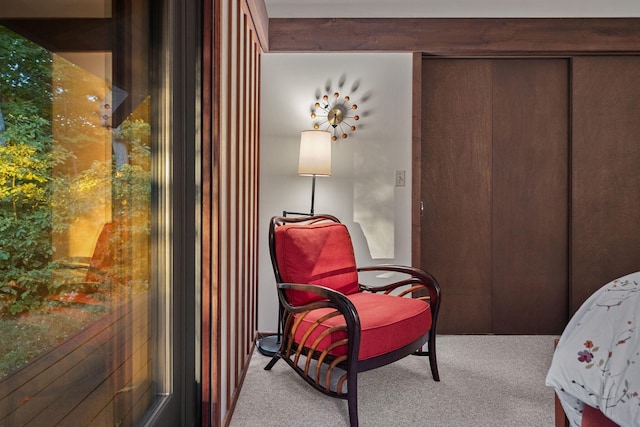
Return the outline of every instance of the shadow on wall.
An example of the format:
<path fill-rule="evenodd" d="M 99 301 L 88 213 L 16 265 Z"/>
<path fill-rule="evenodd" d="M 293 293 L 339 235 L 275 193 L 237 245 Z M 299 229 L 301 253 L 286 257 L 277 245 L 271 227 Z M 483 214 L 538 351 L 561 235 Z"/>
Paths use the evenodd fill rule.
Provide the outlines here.
<path fill-rule="evenodd" d="M 365 142 L 365 146 L 358 144 L 354 144 L 354 181 L 353 218 L 364 237 L 363 241 L 369 249 L 370 259 L 394 259 L 394 187 L 387 177 L 380 174 L 381 167 L 387 160 L 383 154 Z M 360 79 L 356 79 L 351 85 L 347 85 L 347 76 L 344 72 L 336 83 L 328 78 L 323 88 L 317 88 L 314 103 L 310 105 L 310 115 L 313 120 L 313 128 L 332 132 L 334 141 L 341 143 L 349 137 L 362 131 L 367 125 L 360 119 L 373 117 L 373 111 L 365 104 L 373 97 L 373 91 L 362 92 Z M 372 162 L 371 156 L 377 156 Z M 369 159 L 366 163 L 363 159 Z"/>
<path fill-rule="evenodd" d="M 363 124 L 360 119 L 371 116 L 371 110 L 362 110 L 362 106 L 372 97 L 372 91 L 368 91 L 362 94 L 359 93 L 361 83 L 359 79 L 355 80 L 349 89 L 346 85 L 346 74 L 342 74 L 335 86 L 331 79 L 327 80 L 323 88 L 316 89 L 314 102 L 309 107 L 310 115 L 313 120 L 313 129 L 329 130 L 333 135 L 333 140 L 346 139 L 354 134 L 357 130 L 362 128 Z"/>

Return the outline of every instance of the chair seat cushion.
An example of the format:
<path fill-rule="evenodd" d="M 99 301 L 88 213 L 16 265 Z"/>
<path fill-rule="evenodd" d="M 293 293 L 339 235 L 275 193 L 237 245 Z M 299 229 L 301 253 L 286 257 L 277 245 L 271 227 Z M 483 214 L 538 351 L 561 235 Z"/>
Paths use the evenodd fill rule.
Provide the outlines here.
<path fill-rule="evenodd" d="M 398 349 L 415 341 L 426 334 L 430 328 L 432 321 L 430 308 L 429 304 L 421 300 L 371 293 L 359 292 L 346 296 L 354 305 L 359 316 L 361 328 L 361 336 L 358 360 L 366 360 Z M 295 333 L 295 341 L 299 344 L 307 330 L 321 317 L 334 310 L 328 308 L 311 311 L 303 318 Z M 325 321 L 311 332 L 304 345 L 310 347 L 323 332 L 330 328 L 346 324 L 343 316 L 335 316 Z M 348 333 L 344 330 L 331 333 L 321 340 L 316 350 L 323 351 L 330 345 L 346 338 Z M 346 345 L 340 345 L 331 350 L 330 354 L 336 356 L 346 355 Z"/>

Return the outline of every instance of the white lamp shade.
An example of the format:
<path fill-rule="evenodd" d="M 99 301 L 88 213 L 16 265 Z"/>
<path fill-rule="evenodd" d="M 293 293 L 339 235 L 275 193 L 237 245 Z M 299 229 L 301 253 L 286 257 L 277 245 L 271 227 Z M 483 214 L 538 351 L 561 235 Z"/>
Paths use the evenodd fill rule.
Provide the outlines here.
<path fill-rule="evenodd" d="M 298 174 L 303 175 L 322 175 L 327 176 L 331 175 L 331 133 L 327 131 L 315 130 L 301 131 L 300 153 Z"/>

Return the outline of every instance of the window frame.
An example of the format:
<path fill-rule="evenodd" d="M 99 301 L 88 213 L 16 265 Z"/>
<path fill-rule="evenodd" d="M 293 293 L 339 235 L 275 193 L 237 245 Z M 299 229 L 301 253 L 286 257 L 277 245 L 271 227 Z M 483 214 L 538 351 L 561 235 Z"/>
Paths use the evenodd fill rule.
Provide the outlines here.
<path fill-rule="evenodd" d="M 153 356 L 160 359 L 153 369 L 152 377 L 159 380 L 154 389 L 155 400 L 139 425 L 152 426 L 197 425 L 200 418 L 200 312 L 199 297 L 201 289 L 200 272 L 200 144 L 200 110 L 201 41 L 200 2 L 185 2 L 181 0 L 143 1 L 147 6 L 151 22 L 150 63 L 151 95 L 154 100 L 152 114 L 157 126 L 152 127 L 153 146 L 152 157 L 154 174 L 152 178 L 152 249 L 153 281 L 158 289 L 152 295 L 154 307 L 152 321 L 156 326 L 153 333 Z M 0 25 L 26 35 L 51 51 L 113 51 L 117 16 L 109 18 L 0 18 Z M 113 0 L 114 11 L 126 9 L 127 0 Z M 83 37 L 67 37 L 70 27 L 81 29 Z"/>
<path fill-rule="evenodd" d="M 200 320 L 200 307 L 197 303 L 200 292 L 200 213 L 200 119 L 200 100 L 198 96 L 200 85 L 201 43 L 200 2 L 184 2 L 180 0 L 163 0 L 162 7 L 152 8 L 153 48 L 152 96 L 165 101 L 153 115 L 158 119 L 156 141 L 164 141 L 157 148 L 162 153 L 154 153 L 155 169 L 160 174 L 154 182 L 166 182 L 166 186 L 157 187 L 151 209 L 158 214 L 154 243 L 167 249 L 157 256 L 156 265 L 166 267 L 157 269 L 157 283 L 164 283 L 167 293 L 158 292 L 155 324 L 165 324 L 166 336 L 154 336 L 154 354 L 165 356 L 170 363 L 161 364 L 158 368 L 165 371 L 153 373 L 154 378 L 166 378 L 165 383 L 159 385 L 154 406 L 149 410 L 140 425 L 149 426 L 197 425 L 199 419 L 200 367 L 198 356 L 200 352 L 199 328 Z M 167 347 L 166 335 L 171 337 Z"/>

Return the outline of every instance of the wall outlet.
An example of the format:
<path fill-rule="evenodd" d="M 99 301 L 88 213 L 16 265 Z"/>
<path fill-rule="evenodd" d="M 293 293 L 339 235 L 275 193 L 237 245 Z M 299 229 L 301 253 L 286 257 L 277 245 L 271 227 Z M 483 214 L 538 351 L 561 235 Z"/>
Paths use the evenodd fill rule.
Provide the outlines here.
<path fill-rule="evenodd" d="M 404 186 L 406 185 L 405 176 L 405 170 L 396 170 L 395 173 L 395 186 L 399 187 Z"/>

